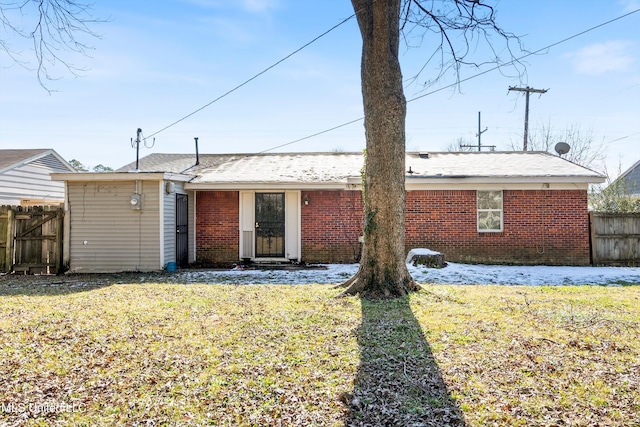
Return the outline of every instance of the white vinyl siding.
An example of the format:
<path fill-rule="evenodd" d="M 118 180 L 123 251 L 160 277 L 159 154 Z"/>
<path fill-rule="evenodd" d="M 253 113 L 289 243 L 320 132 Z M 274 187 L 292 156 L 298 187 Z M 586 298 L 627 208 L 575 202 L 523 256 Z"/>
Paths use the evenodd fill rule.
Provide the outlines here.
<path fill-rule="evenodd" d="M 477 228 L 478 232 L 501 232 L 503 229 L 503 191 L 477 191 Z"/>
<path fill-rule="evenodd" d="M 74 272 L 157 271 L 163 267 L 160 248 L 160 187 L 158 181 L 138 181 L 138 193 L 142 195 L 142 210 L 131 209 L 130 198 L 136 191 L 135 181 L 114 181 L 112 182 L 68 182 L 68 206 L 70 217 L 69 243 L 70 249 L 70 270 Z"/>
<path fill-rule="evenodd" d="M 51 155 L 44 158 L 22 165 L 6 171 L 0 174 L 0 205 L 19 205 L 22 199 L 52 200 L 59 201 L 61 204 L 64 200 L 64 182 L 52 181 L 49 174 L 53 172 L 68 172 L 68 170 Z M 54 160 L 47 159 L 50 157 Z"/>
<path fill-rule="evenodd" d="M 160 184 L 160 191 L 162 195 L 162 201 L 163 209 L 162 213 L 163 217 L 162 231 L 163 235 L 163 258 L 162 263 L 165 267 L 167 263 L 176 261 L 176 228 L 175 224 L 176 212 L 176 187 L 174 183 L 173 187 L 173 191 L 166 192 L 169 182 L 162 181 Z"/>

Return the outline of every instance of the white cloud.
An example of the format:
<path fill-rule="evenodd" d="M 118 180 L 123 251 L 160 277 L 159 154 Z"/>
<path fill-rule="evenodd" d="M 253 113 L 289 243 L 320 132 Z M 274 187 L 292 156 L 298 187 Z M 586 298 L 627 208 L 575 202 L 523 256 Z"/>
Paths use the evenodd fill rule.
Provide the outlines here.
<path fill-rule="evenodd" d="M 623 7 L 624 12 L 631 12 L 640 9 L 640 0 L 619 0 L 619 2 Z"/>
<path fill-rule="evenodd" d="M 243 0 L 243 8 L 248 11 L 253 12 L 264 12 L 276 8 L 278 5 L 278 0 Z"/>
<path fill-rule="evenodd" d="M 236 2 L 230 2 L 227 0 L 181 0 L 183 1 L 203 8 L 212 9 L 230 9 L 237 7 L 245 11 L 253 13 L 258 13 L 267 12 L 279 6 L 279 0 L 243 0 Z"/>
<path fill-rule="evenodd" d="M 629 71 L 636 59 L 632 53 L 634 44 L 629 41 L 619 40 L 593 44 L 585 47 L 573 53 L 567 54 L 568 57 L 573 59 L 574 68 L 580 73 L 596 76 L 602 75 L 609 72 Z"/>

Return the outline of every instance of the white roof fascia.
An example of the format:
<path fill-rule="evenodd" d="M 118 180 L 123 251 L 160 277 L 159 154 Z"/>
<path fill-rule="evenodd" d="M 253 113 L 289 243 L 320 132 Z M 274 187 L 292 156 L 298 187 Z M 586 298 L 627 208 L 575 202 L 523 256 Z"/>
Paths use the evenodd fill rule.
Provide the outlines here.
<path fill-rule="evenodd" d="M 272 189 L 283 190 L 331 190 L 352 189 L 349 184 L 343 182 L 331 183 L 299 183 L 261 182 L 246 182 L 238 183 L 231 182 L 227 183 L 189 183 L 185 184 L 185 190 L 196 190 L 200 191 L 211 190 L 224 190 L 228 191 L 239 190 L 268 190 Z"/>
<path fill-rule="evenodd" d="M 551 176 L 547 177 L 497 177 L 439 178 L 427 178 L 407 177 L 405 181 L 406 190 L 437 189 L 481 189 L 485 188 L 504 189 L 587 189 L 590 183 L 604 182 L 605 177 L 566 177 Z M 341 190 L 361 190 L 361 178 L 348 178 L 346 182 L 312 183 L 251 182 L 201 183 L 186 183 L 185 190 L 224 190 L 228 191 L 239 190 L 264 190 L 268 189 L 299 190 L 319 190 L 326 189 Z"/>
<path fill-rule="evenodd" d="M 454 181 L 445 182 L 441 181 L 419 182 L 407 182 L 405 186 L 407 191 L 424 190 L 481 190 L 485 189 L 502 190 L 538 190 L 542 189 L 561 190 L 588 190 L 588 183 L 572 182 L 561 183 L 552 181 L 544 182 L 522 182 L 518 183 L 508 182 L 490 182 L 480 183 L 476 181 L 468 181 L 464 182 Z M 245 184 L 247 183 L 239 184 L 230 183 L 213 185 L 214 184 L 193 184 L 187 183 L 184 190 L 207 191 L 227 191 L 252 190 L 361 190 L 361 184 L 332 184 L 330 185 L 290 184 L 285 185 L 276 183 Z"/>
<path fill-rule="evenodd" d="M 95 172 L 91 173 L 85 172 L 79 173 L 51 173 L 52 180 L 59 181 L 81 182 L 84 181 L 130 181 L 134 180 L 143 181 L 157 181 L 162 180 L 188 182 L 194 176 L 180 174 L 168 173 L 159 173 L 155 172 L 151 173 L 139 172 Z"/>
<path fill-rule="evenodd" d="M 430 190 L 484 190 L 488 191 L 493 190 L 584 190 L 588 190 L 590 184 L 586 183 L 559 183 L 555 182 L 535 183 L 481 183 L 473 182 L 441 183 L 407 183 L 405 187 L 407 191 Z"/>
<path fill-rule="evenodd" d="M 553 176 L 512 176 L 490 177 L 406 177 L 405 182 L 407 185 L 412 184 L 457 184 L 461 183 L 484 184 L 525 184 L 538 183 L 542 184 L 549 183 L 578 184 L 601 183 L 607 179 L 603 176 Z"/>

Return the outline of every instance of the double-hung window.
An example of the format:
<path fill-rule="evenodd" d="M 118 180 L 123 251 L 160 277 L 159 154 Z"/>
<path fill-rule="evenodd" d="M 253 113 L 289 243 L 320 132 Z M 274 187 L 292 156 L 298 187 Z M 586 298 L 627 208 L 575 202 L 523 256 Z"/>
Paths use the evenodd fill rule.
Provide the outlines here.
<path fill-rule="evenodd" d="M 502 191 L 477 191 L 477 228 L 478 232 L 503 232 L 503 195 Z"/>

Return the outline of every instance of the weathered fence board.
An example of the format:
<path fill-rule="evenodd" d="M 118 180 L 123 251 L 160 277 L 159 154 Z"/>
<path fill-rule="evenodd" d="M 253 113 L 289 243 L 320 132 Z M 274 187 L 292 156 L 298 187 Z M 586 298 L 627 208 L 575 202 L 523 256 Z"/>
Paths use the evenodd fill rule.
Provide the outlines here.
<path fill-rule="evenodd" d="M 640 265 L 640 213 L 610 213 L 590 212 L 591 234 L 592 264 L 597 265 L 620 265 L 635 266 Z"/>
<path fill-rule="evenodd" d="M 0 272 L 18 272 L 42 274 L 60 273 L 62 269 L 62 255 L 63 209 L 58 206 L 0 206 Z"/>

